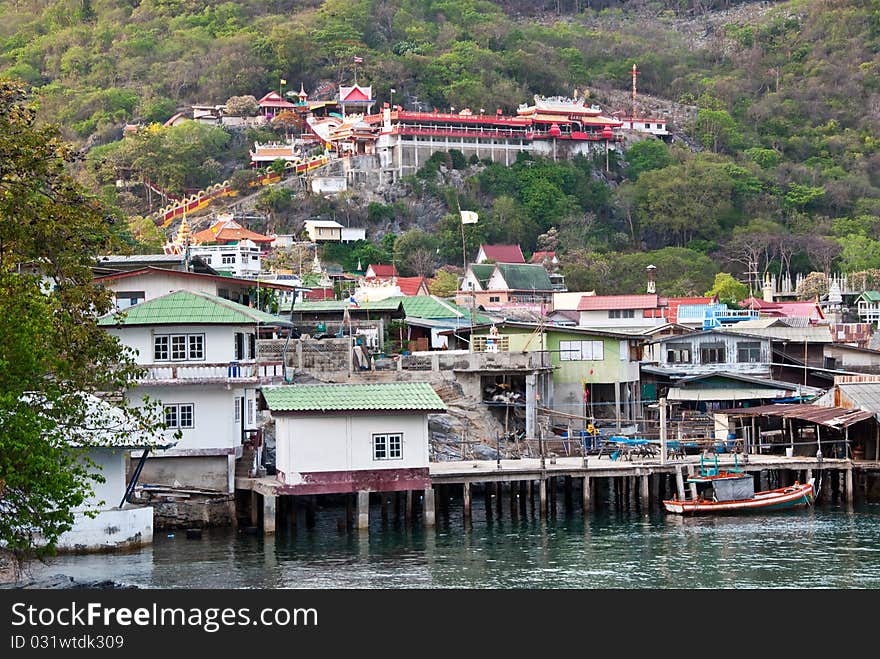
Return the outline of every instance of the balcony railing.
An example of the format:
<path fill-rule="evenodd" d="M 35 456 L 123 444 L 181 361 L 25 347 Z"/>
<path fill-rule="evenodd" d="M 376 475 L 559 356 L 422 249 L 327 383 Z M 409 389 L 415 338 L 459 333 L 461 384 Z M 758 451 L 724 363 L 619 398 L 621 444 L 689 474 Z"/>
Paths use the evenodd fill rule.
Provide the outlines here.
<path fill-rule="evenodd" d="M 138 380 L 142 385 L 152 382 L 198 383 L 203 382 L 266 382 L 281 381 L 284 376 L 282 362 L 242 362 L 187 364 L 153 364 L 143 365 L 144 373 Z"/>

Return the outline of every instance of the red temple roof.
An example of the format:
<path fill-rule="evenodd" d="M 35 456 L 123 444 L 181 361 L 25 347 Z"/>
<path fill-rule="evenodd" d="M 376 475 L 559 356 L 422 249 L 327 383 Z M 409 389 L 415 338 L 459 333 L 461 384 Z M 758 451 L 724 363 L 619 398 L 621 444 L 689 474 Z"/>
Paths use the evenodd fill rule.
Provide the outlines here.
<path fill-rule="evenodd" d="M 236 220 L 222 219 L 214 222 L 209 228 L 193 234 L 192 239 L 193 244 L 220 243 L 238 242 L 244 240 L 250 240 L 256 243 L 271 243 L 275 238 L 253 232 L 237 223 Z"/>

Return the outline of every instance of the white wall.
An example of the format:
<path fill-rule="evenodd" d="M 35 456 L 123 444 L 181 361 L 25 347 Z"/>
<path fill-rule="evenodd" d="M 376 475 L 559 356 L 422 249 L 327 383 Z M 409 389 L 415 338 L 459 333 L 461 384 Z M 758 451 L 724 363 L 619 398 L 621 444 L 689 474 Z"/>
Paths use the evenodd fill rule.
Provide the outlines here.
<path fill-rule="evenodd" d="M 580 318 L 579 325 L 586 327 L 645 328 L 662 325 L 668 322 L 662 318 L 644 318 L 644 309 L 634 309 L 634 318 L 609 318 L 609 310 L 600 310 L 580 311 Z"/>
<path fill-rule="evenodd" d="M 240 425 L 235 422 L 234 398 L 240 396 L 246 396 L 252 400 L 255 396 L 255 389 L 234 388 L 228 389 L 222 384 L 199 384 L 201 385 L 138 386 L 129 390 L 126 395 L 132 404 L 139 404 L 145 395 L 164 404 L 179 403 L 192 403 L 194 407 L 194 429 L 182 429 L 182 438 L 175 447 L 166 451 L 154 452 L 150 455 L 178 455 L 185 451 L 216 449 L 234 449 L 241 445 L 241 436 Z M 165 432 L 170 437 L 174 432 L 170 430 Z"/>
<path fill-rule="evenodd" d="M 153 539 L 153 509 L 147 505 L 143 507 L 131 507 L 120 510 L 106 510 L 101 512 L 94 518 L 90 518 L 81 513 L 76 514 L 73 528 L 59 537 L 57 547 L 60 552 L 93 552 L 114 549 L 127 549 L 151 543 Z"/>
<path fill-rule="evenodd" d="M 138 364 L 174 364 L 227 363 L 235 360 L 235 332 L 255 333 L 255 324 L 245 324 L 241 325 L 170 325 L 136 326 L 117 328 L 108 327 L 107 331 L 120 339 L 123 344 L 136 350 L 138 354 L 136 359 Z M 153 336 L 162 334 L 204 334 L 204 343 L 205 359 L 196 361 L 168 361 L 156 362 L 153 357 Z"/>
<path fill-rule="evenodd" d="M 152 274 L 127 277 L 104 282 L 105 287 L 115 292 L 141 291 L 145 292 L 145 299 L 150 300 L 180 290 L 185 290 L 195 292 L 201 292 L 217 296 L 218 284 L 215 280 L 208 278 L 187 278 L 150 272 Z"/>
<path fill-rule="evenodd" d="M 106 479 L 105 483 L 92 483 L 94 494 L 75 510 L 79 511 L 98 508 L 112 508 L 118 506 L 122 500 L 126 488 L 125 449 L 93 448 L 88 451 L 87 455 L 95 464 L 98 468 L 89 468 L 94 472 L 99 473 Z"/>
<path fill-rule="evenodd" d="M 276 414 L 276 467 L 285 474 L 287 484 L 299 483 L 299 473 L 311 472 L 423 468 L 428 466 L 428 439 L 427 416 L 423 414 L 337 416 L 324 415 L 304 417 Z M 393 460 L 373 460 L 372 434 L 385 433 L 402 433 L 402 458 Z"/>

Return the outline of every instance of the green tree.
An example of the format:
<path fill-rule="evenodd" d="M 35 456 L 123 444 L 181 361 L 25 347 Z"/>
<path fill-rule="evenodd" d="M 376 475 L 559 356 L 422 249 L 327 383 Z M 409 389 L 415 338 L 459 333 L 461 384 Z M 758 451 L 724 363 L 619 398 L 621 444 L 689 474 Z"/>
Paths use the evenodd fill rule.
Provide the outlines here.
<path fill-rule="evenodd" d="M 451 297 L 455 295 L 458 289 L 458 285 L 459 277 L 446 266 L 437 271 L 434 277 L 429 284 L 429 292 L 433 295 L 444 298 Z"/>
<path fill-rule="evenodd" d="M 716 153 L 731 150 L 739 146 L 742 140 L 736 122 L 726 110 L 701 108 L 698 112 L 695 128 L 696 136 L 705 147 Z"/>
<path fill-rule="evenodd" d="M 412 229 L 398 237 L 394 244 L 394 259 L 400 273 L 405 276 L 428 276 L 433 273 L 438 243 L 435 237 L 416 229 Z"/>
<path fill-rule="evenodd" d="M 626 151 L 625 156 L 627 163 L 626 174 L 629 179 L 636 180 L 642 172 L 663 168 L 673 164 L 673 158 L 667 145 L 659 139 L 645 139 L 636 143 Z"/>
<path fill-rule="evenodd" d="M 111 310 L 111 292 L 93 282 L 90 267 L 98 255 L 118 247 L 114 218 L 69 177 L 67 171 L 75 152 L 60 139 L 57 129 L 38 124 L 29 90 L 21 84 L 0 79 L 0 548 L 20 561 L 52 553 L 60 535 L 71 528 L 74 519 L 73 508 L 81 505 L 92 492 L 92 484 L 103 478 L 83 454 L 93 440 L 93 430 L 107 424 L 84 394 L 110 392 L 119 397 L 138 372 L 131 354 L 97 324 L 96 316 Z M 125 410 L 131 418 L 140 421 L 148 440 L 161 428 L 153 406 Z M 69 443 L 73 437 L 80 438 L 80 448 Z"/>
<path fill-rule="evenodd" d="M 840 256 L 840 266 L 844 272 L 850 272 L 874 269 L 880 268 L 880 242 L 866 236 L 855 234 L 850 234 L 838 240 L 842 248 Z"/>
<path fill-rule="evenodd" d="M 741 301 L 749 297 L 749 287 L 738 281 L 730 273 L 718 273 L 715 277 L 713 286 L 705 294 L 705 296 L 718 296 L 719 302 L 731 305 L 737 305 Z"/>

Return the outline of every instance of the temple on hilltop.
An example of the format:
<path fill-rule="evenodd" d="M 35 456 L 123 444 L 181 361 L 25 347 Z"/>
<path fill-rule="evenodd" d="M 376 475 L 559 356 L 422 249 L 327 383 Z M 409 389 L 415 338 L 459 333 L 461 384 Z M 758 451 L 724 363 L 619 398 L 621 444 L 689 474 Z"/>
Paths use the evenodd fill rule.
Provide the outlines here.
<path fill-rule="evenodd" d="M 600 107 L 581 98 L 535 96 L 533 102 L 520 105 L 514 115 L 507 115 L 499 108 L 491 113 L 482 108 L 427 112 L 406 110 L 401 106 L 383 102 L 381 111 L 373 113 L 372 107 L 379 102 L 374 97 L 372 85 L 340 85 L 333 101 L 310 101 L 302 84 L 295 111 L 302 116 L 302 134 L 287 145 L 256 145 L 251 155 L 254 163 L 265 162 L 278 158 L 290 159 L 305 158 L 311 153 L 328 152 L 342 159 L 352 156 L 373 156 L 376 161 L 372 165 L 369 158 L 356 164 L 343 164 L 343 173 L 348 180 L 371 180 L 378 184 L 390 183 L 418 171 L 435 152 L 457 150 L 467 158 L 485 159 L 507 165 L 513 164 L 521 152 L 561 160 L 580 155 L 604 154 L 616 150 L 622 139 L 623 122 L 617 118 L 605 115 Z M 355 169 L 365 172 L 364 176 L 350 175 Z"/>

